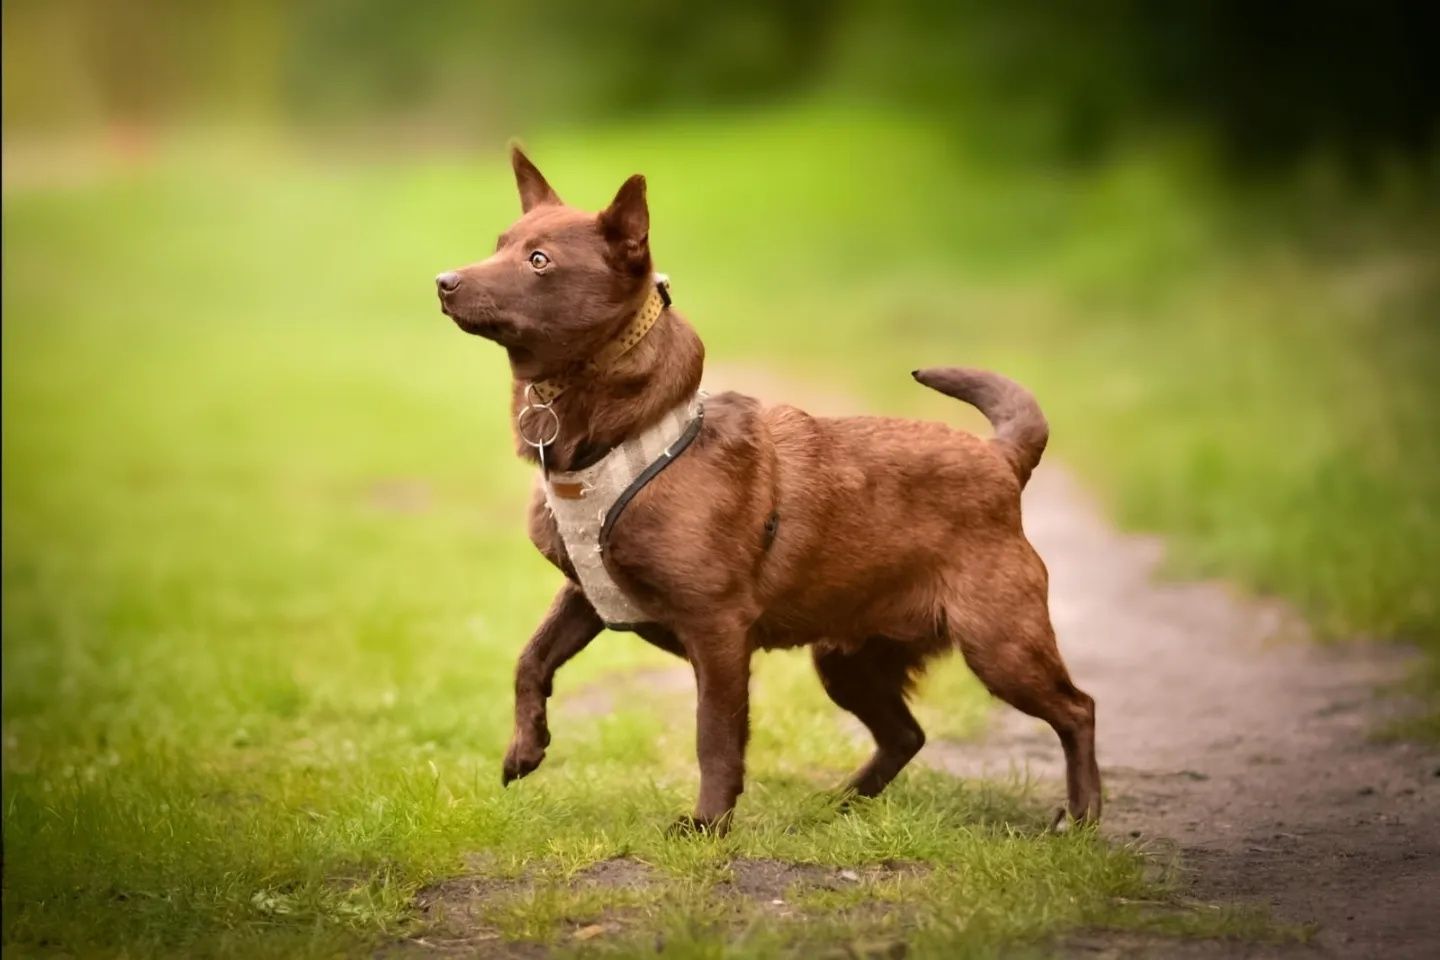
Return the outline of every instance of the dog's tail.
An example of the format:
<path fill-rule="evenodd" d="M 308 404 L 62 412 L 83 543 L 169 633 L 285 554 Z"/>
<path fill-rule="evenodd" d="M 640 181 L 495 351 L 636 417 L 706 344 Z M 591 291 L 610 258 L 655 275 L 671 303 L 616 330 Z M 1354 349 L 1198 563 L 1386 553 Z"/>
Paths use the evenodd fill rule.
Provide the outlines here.
<path fill-rule="evenodd" d="M 992 372 L 972 368 L 936 367 L 912 372 L 912 376 L 920 383 L 946 395 L 968 403 L 980 410 L 994 427 L 996 434 L 991 441 L 1003 455 L 1016 473 L 1022 489 L 1039 462 L 1048 441 L 1048 424 L 1032 394 L 1018 383 Z"/>

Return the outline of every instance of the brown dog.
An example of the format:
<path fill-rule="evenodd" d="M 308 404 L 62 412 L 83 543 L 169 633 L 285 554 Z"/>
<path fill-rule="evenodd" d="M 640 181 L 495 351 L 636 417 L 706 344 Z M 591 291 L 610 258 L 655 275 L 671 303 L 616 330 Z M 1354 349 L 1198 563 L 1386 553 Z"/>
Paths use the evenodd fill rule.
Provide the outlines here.
<path fill-rule="evenodd" d="M 1094 701 L 1072 684 L 1057 649 L 1047 607 L 1048 572 L 1022 532 L 1019 494 L 1047 444 L 1048 426 L 1029 392 L 1001 376 L 973 369 L 935 368 L 914 373 L 920 383 L 980 408 L 997 430 L 989 442 L 940 424 L 872 417 L 816 418 L 790 406 L 766 408 L 750 397 L 727 393 L 704 400 L 703 425 L 683 453 L 664 456 L 666 468 L 638 489 L 603 541 L 603 571 L 641 616 L 630 626 L 653 644 L 689 660 L 697 676 L 700 795 L 688 827 L 724 830 L 743 787 L 751 655 L 758 649 L 809 645 L 826 693 L 869 727 L 877 749 L 846 785 L 859 796 L 877 795 L 921 748 L 925 735 L 905 703 L 910 686 L 929 658 L 956 648 L 992 693 L 1056 729 L 1066 757 L 1068 802 L 1056 823 L 1099 818 L 1102 788 L 1094 750 Z M 517 664 L 515 733 L 502 767 L 505 783 L 536 770 L 550 741 L 545 710 L 554 673 L 606 626 L 581 584 L 549 504 L 571 494 L 545 488 L 556 477 L 596 462 L 686 404 L 699 388 L 704 350 L 693 328 L 665 303 L 651 325 L 635 325 L 654 298 L 644 177 L 632 176 L 598 216 L 565 206 L 524 153 L 511 151 L 523 210 L 488 259 L 436 278 L 443 309 L 464 331 L 493 339 L 507 349 L 514 377 L 511 401 L 520 455 L 543 463 L 529 515 L 532 541 L 568 578 Z"/>

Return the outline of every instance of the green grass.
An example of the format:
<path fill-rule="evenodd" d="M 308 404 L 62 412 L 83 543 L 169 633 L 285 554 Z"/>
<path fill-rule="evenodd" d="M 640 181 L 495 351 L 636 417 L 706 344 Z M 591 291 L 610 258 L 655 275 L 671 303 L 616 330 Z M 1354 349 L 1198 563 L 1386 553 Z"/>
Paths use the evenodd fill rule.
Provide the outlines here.
<path fill-rule="evenodd" d="M 1180 905 L 1139 854 L 1079 836 L 1037 836 L 1042 814 L 1026 795 L 911 771 L 883 801 L 842 817 L 813 800 L 863 756 L 798 656 L 761 659 L 750 780 L 734 835 L 721 843 L 668 841 L 660 830 L 695 791 L 689 702 L 632 698 L 598 721 L 557 712 L 549 760 L 532 779 L 503 792 L 497 766 L 508 735 L 512 661 L 557 583 L 521 532 L 528 471 L 508 454 L 504 364 L 490 346 L 459 335 L 433 306 L 430 277 L 485 253 L 516 207 L 501 156 L 328 162 L 239 149 L 165 152 L 143 170 L 101 168 L 91 181 L 13 187 L 5 196 L 3 368 L 4 942 L 17 953 L 319 956 L 385 942 L 413 931 L 412 894 L 483 852 L 495 871 L 541 878 L 548 893 L 494 920 L 512 935 L 564 944 L 568 920 L 598 908 L 569 902 L 559 876 L 607 856 L 639 856 L 668 879 L 659 891 L 626 894 L 636 919 L 618 945 L 663 942 L 672 955 L 755 954 L 904 928 L 920 954 L 991 953 L 1093 925 L 1156 928 L 1168 933 L 1256 932 L 1255 919 Z M 1108 171 L 1043 176 L 968 165 L 959 147 L 924 126 L 809 110 L 767 118 L 556 134 L 531 146 L 562 195 L 594 208 L 635 168 L 650 174 L 656 251 L 712 354 L 848 384 L 895 410 L 954 413 L 910 384 L 905 371 L 928 362 L 989 363 L 1032 382 L 1051 414 L 1060 452 L 1100 482 L 1125 521 L 1173 532 L 1179 568 L 1225 574 L 1293 598 L 1326 627 L 1436 640 L 1437 460 L 1433 237 L 1355 228 L 1336 249 L 1297 247 L 1294 225 L 1257 235 L 1240 229 L 1170 157 L 1137 157 Z M 901 858 L 926 868 L 872 894 L 905 902 L 898 920 L 860 913 L 844 897 L 810 903 L 810 923 L 785 925 L 714 897 L 736 855 L 850 867 Z M 669 662 L 628 635 L 606 635 L 560 676 L 558 699 L 608 673 Z M 985 697 L 955 665 L 938 676 L 922 706 L 931 729 L 957 736 L 975 728 Z M 1160 919 L 1129 902 L 1159 899 L 1172 907 Z"/>

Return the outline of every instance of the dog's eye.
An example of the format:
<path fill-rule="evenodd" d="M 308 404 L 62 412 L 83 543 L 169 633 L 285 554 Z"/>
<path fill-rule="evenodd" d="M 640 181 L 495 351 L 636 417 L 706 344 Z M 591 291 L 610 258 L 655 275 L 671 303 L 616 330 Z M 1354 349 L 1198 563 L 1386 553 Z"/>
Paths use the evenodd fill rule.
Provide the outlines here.
<path fill-rule="evenodd" d="M 531 253 L 529 259 L 529 263 L 534 270 L 541 271 L 550 264 L 550 258 L 544 253 L 538 250 Z"/>

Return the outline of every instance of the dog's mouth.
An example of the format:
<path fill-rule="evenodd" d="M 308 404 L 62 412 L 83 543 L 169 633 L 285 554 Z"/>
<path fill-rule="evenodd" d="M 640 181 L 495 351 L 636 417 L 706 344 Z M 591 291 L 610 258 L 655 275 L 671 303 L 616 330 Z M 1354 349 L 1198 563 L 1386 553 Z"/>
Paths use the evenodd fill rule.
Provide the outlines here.
<path fill-rule="evenodd" d="M 479 320 L 467 318 L 449 313 L 456 325 L 462 332 L 490 340 L 505 347 L 513 346 L 515 338 L 513 329 L 503 322 L 492 320 Z"/>
<path fill-rule="evenodd" d="M 463 307 L 454 303 L 442 293 L 439 298 L 442 313 L 451 318 L 458 328 L 465 333 L 491 340 L 505 346 L 513 346 L 516 333 L 514 326 L 498 316 L 491 310 L 485 309 L 479 310 Z"/>

